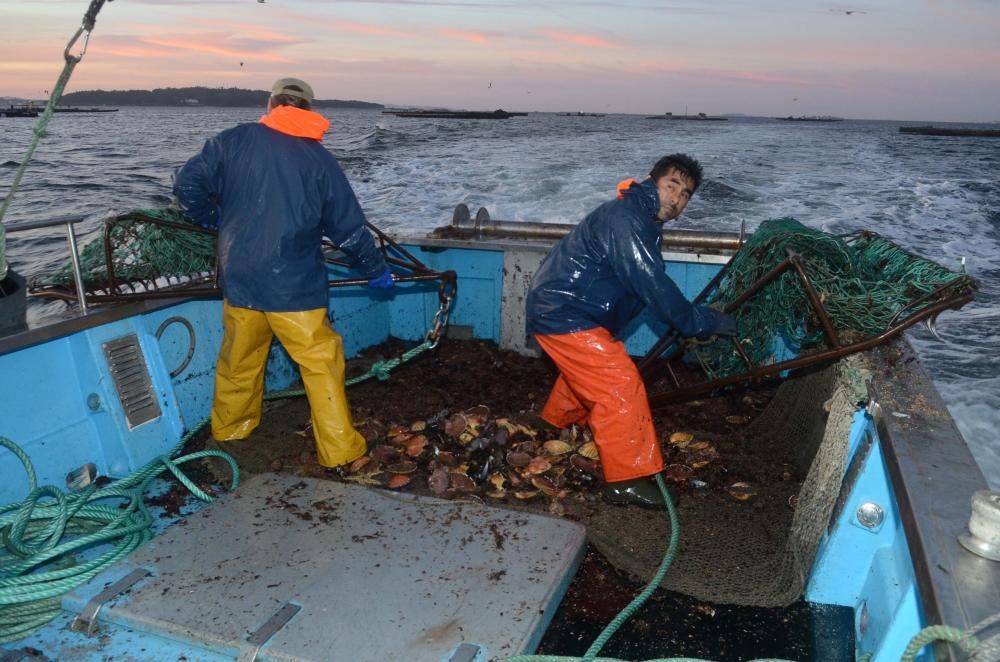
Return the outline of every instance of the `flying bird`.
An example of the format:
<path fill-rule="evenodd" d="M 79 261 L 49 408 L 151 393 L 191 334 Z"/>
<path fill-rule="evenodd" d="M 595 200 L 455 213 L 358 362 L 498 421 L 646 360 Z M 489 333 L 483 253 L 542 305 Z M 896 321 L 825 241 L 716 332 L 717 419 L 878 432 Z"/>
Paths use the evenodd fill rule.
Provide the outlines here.
<path fill-rule="evenodd" d="M 244 61 L 243 63 L 242 60 L 239 64 L 242 68 L 244 65 Z"/>
<path fill-rule="evenodd" d="M 492 88 L 492 81 L 491 81 L 488 86 L 488 89 Z"/>

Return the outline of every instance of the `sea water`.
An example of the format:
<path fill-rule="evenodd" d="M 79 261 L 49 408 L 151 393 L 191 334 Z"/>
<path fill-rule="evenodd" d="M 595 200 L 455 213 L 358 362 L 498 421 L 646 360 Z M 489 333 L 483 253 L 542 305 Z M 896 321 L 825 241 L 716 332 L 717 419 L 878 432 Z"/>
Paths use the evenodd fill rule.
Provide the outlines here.
<path fill-rule="evenodd" d="M 340 161 L 370 221 L 384 230 L 404 234 L 421 233 L 450 222 L 455 205 L 463 202 L 474 212 L 484 206 L 494 219 L 573 223 L 614 194 L 616 182 L 626 177 L 643 178 L 660 155 L 684 151 L 704 164 L 705 181 L 675 226 L 723 231 L 751 230 L 768 218 L 792 216 L 808 226 L 839 234 L 869 228 L 912 251 L 955 270 L 962 264 L 981 284 L 976 301 L 960 311 L 941 314 L 937 327 L 941 341 L 919 327 L 907 332 L 993 488 L 1000 488 L 1000 446 L 995 441 L 1000 422 L 1000 356 L 996 326 L 1000 321 L 1000 140 L 904 135 L 894 121 L 790 122 L 759 118 L 732 118 L 726 122 L 656 120 L 634 115 L 576 116 L 536 113 L 507 120 L 398 119 L 375 111 L 323 111 L 333 123 L 324 143 Z M 215 133 L 240 122 L 256 121 L 260 108 L 131 108 L 115 113 L 54 115 L 4 221 L 15 222 L 72 214 L 88 217 L 78 228 L 83 243 L 97 234 L 103 217 L 137 207 L 163 206 L 171 200 L 171 174 Z M 8 254 L 13 267 L 28 277 L 58 269 L 67 258 L 65 237 L 59 228 L 9 235 Z M 36 119 L 0 118 L 0 194 L 5 195 L 32 138 Z M 63 303 L 29 302 L 29 322 L 36 326 L 72 313 Z"/>

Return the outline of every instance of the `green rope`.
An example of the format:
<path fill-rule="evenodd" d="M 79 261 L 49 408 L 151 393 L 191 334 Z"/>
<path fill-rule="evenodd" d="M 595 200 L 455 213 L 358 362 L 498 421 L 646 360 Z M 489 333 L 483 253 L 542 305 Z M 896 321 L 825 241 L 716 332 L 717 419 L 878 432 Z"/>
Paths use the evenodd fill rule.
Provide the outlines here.
<path fill-rule="evenodd" d="M 38 630 L 61 613 L 61 595 L 86 582 L 148 540 L 153 519 L 143 501 L 143 495 L 153 479 L 168 470 L 197 498 L 205 502 L 214 501 L 181 471 L 180 464 L 208 457 L 221 457 L 232 469 L 231 491 L 239 485 L 239 471 L 235 460 L 228 454 L 217 451 L 201 451 L 174 457 L 211 419 L 207 415 L 184 435 L 168 453 L 153 460 L 138 471 L 103 488 L 93 484 L 68 495 L 53 486 L 37 487 L 35 468 L 26 453 L 14 442 L 0 435 L 0 445 L 10 450 L 22 463 L 29 482 L 29 494 L 22 502 L 0 506 L 0 533 L 4 547 L 0 552 L 0 643 L 21 639 Z M 392 370 L 435 346 L 428 340 L 392 359 L 375 362 L 366 373 L 345 382 L 348 387 L 374 377 L 386 381 Z M 101 544 L 112 544 L 112 549 L 85 563 L 78 563 L 73 555 Z M 268 393 L 265 397 L 269 400 L 304 395 L 303 388 Z M 113 506 L 95 504 L 110 499 L 125 503 Z"/>
<path fill-rule="evenodd" d="M 913 662 L 922 648 L 932 642 L 940 640 L 959 644 L 962 649 L 968 653 L 974 650 L 979 643 L 976 638 L 955 627 L 943 625 L 932 625 L 924 628 L 911 639 L 901 658 L 901 662 Z"/>
<path fill-rule="evenodd" d="M 68 51 L 84 30 L 89 38 L 89 32 L 93 29 L 97 14 L 104 3 L 104 0 L 92 0 L 83 19 L 83 25 L 67 46 L 64 57 L 65 63 L 44 109 L 33 132 L 34 136 L 26 154 L 15 175 L 14 180 L 0 208 L 0 281 L 6 277 L 8 270 L 6 242 L 6 231 L 3 223 L 3 219 L 25 172 L 33 154 L 45 132 L 54 109 L 68 82 L 75 67 L 83 57 L 83 52 L 78 56 L 70 56 Z"/>
<path fill-rule="evenodd" d="M 208 457 L 218 457 L 228 462 L 232 470 L 231 490 L 239 484 L 239 469 L 230 455 L 215 451 L 202 451 L 174 457 L 202 425 L 204 421 L 181 439 L 169 453 L 156 458 L 131 475 L 100 488 L 93 484 L 67 495 L 54 486 L 37 486 L 35 469 L 20 446 L 0 435 L 0 445 L 11 451 L 22 463 L 29 482 L 29 495 L 20 502 L 0 506 L 0 534 L 3 546 L 0 550 L 0 643 L 21 639 L 38 630 L 61 613 L 61 596 L 89 580 L 148 540 L 153 519 L 144 502 L 143 495 L 154 479 L 166 470 L 172 473 L 200 500 L 209 502 L 214 499 L 195 485 L 180 469 L 180 464 Z M 100 546 L 111 547 L 86 563 L 78 561 L 76 555 Z"/>
<path fill-rule="evenodd" d="M 671 532 L 667 550 L 653 578 L 647 585 L 605 628 L 594 641 L 582 658 L 567 656 L 539 655 L 521 655 L 505 658 L 503 662 L 625 662 L 616 658 L 596 657 L 599 652 L 625 621 L 633 615 L 648 599 L 662 583 L 665 576 L 677 553 L 679 542 L 679 525 L 677 512 L 661 475 L 657 474 L 655 479 L 666 505 Z M 708 662 L 699 658 L 672 657 L 652 659 L 645 662 Z M 788 660 L 772 659 L 761 659 L 750 662 L 789 662 Z"/>

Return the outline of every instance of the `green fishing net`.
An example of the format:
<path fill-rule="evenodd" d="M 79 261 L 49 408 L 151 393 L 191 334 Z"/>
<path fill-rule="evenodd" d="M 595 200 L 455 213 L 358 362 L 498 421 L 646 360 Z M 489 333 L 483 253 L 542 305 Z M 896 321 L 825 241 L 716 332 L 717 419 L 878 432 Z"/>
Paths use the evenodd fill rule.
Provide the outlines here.
<path fill-rule="evenodd" d="M 160 209 L 136 209 L 106 221 L 105 232 L 87 244 L 80 252 L 80 263 L 85 287 L 89 290 L 122 287 L 133 288 L 137 285 L 167 285 L 213 272 L 215 267 L 216 237 L 190 224 L 176 208 Z M 74 281 L 71 263 L 67 263 L 57 272 L 38 282 L 37 285 L 71 287 Z"/>
<path fill-rule="evenodd" d="M 758 280 L 786 260 L 790 252 L 800 254 L 802 266 L 842 345 L 884 333 L 888 328 L 948 296 L 970 293 L 977 285 L 966 273 L 952 271 L 908 252 L 877 234 L 865 231 L 849 235 L 834 235 L 810 228 L 788 217 L 764 221 L 731 261 L 717 289 L 710 296 L 708 302 L 718 308 L 736 300 Z M 771 364 L 811 350 L 829 348 L 821 322 L 795 269 L 791 267 L 735 309 L 741 346 L 755 366 Z M 729 340 L 720 339 L 696 348 L 694 354 L 711 379 L 745 372 L 748 366 Z"/>

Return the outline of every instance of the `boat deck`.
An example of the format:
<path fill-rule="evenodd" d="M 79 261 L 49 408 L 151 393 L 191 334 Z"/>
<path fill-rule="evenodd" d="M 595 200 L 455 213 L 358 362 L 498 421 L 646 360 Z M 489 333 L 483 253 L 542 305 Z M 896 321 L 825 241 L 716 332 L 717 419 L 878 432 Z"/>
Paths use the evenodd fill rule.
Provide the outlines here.
<path fill-rule="evenodd" d="M 451 658 L 459 648 L 487 659 L 534 651 L 582 556 L 585 534 L 582 526 L 565 520 L 486 507 L 478 504 L 401 495 L 347 484 L 288 475 L 266 474 L 252 478 L 235 492 L 176 525 L 120 563 L 64 597 L 63 607 L 78 614 L 108 585 L 138 569 L 150 573 L 123 595 L 112 598 L 98 613 L 101 626 L 109 624 L 200 649 L 208 659 L 261 655 L 260 659 L 311 660 L 335 659 L 437 661 Z"/>

